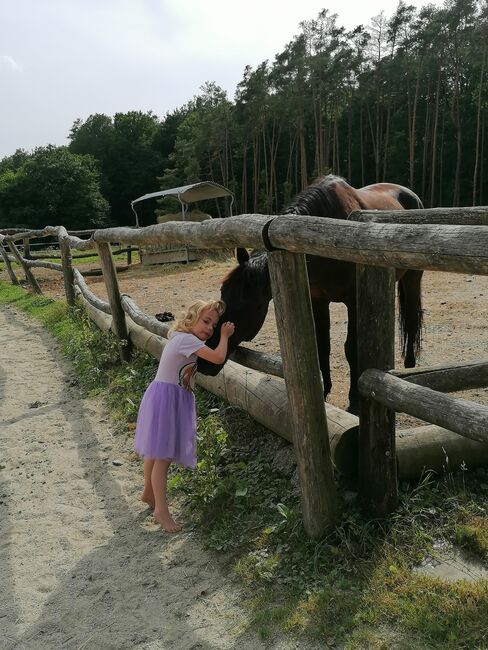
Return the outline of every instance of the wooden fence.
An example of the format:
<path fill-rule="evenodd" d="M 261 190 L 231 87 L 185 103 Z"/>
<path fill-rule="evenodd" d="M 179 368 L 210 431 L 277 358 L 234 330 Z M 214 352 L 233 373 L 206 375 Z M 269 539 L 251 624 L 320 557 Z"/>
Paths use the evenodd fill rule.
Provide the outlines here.
<path fill-rule="evenodd" d="M 62 271 L 67 302 L 73 306 L 77 292 L 100 327 L 111 325 L 119 340 L 121 359 L 130 360 L 131 344 L 141 345 L 158 357 L 168 326 L 143 313 L 129 297 L 120 294 L 110 243 L 132 246 L 177 243 L 211 249 L 227 249 L 237 247 L 268 248 L 270 244 L 277 251 L 270 254 L 270 268 L 282 359 L 239 348 L 233 356 L 234 361 L 228 362 L 217 378 L 200 377 L 199 383 L 245 407 L 257 419 L 294 442 L 300 481 L 304 523 L 309 535 L 318 536 L 335 524 L 339 515 L 331 462 L 343 469 L 351 459 L 350 453 L 358 426 L 357 418 L 323 403 L 305 263 L 305 253 L 357 263 L 360 383 L 359 454 L 357 460 L 361 500 L 370 513 L 380 517 L 396 508 L 398 471 L 402 472 L 405 436 L 395 431 L 394 411 L 403 411 L 431 423 L 412 437 L 425 440 L 434 439 L 440 448 L 448 442 L 460 453 L 488 460 L 488 408 L 441 392 L 488 386 L 488 362 L 394 372 L 394 268 L 404 268 L 488 275 L 488 208 L 426 209 L 406 213 L 366 211 L 352 213 L 347 220 L 291 215 L 275 217 L 251 214 L 202 222 L 172 222 L 139 229 L 113 228 L 93 231 L 89 239 L 82 239 L 58 226 L 38 230 L 0 234 L 0 250 L 12 282 L 18 283 L 11 261 L 19 262 L 34 293 L 41 290 L 31 270 L 34 266 Z M 86 250 L 97 246 L 109 302 L 97 298 L 88 288 L 80 271 L 73 268 L 71 249 Z M 23 258 L 14 242 L 42 236 L 57 236 L 61 254 L 61 264 Z M 256 403 L 249 402 L 238 377 L 246 372 L 245 385 L 256 372 Z M 285 395 L 274 377 L 285 375 Z M 457 441 L 469 438 L 467 446 L 458 446 Z M 381 318 L 382 328 L 369 327 Z M 303 342 L 302 350 L 296 350 L 296 341 Z M 301 336 L 293 336 L 294 327 Z"/>

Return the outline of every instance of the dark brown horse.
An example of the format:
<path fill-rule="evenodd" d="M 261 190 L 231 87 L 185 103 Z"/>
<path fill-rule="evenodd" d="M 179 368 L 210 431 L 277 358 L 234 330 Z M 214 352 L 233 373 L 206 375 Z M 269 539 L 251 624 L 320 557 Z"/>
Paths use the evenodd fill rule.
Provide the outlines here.
<path fill-rule="evenodd" d="M 320 364 L 326 398 L 331 389 L 330 366 L 330 326 L 329 303 L 341 302 L 346 305 L 348 312 L 348 327 L 345 352 L 350 368 L 349 410 L 354 413 L 358 411 L 357 367 L 356 300 L 356 280 L 354 263 L 307 255 L 307 265 Z M 296 197 L 282 213 L 321 216 L 345 220 L 352 211 L 362 209 L 384 209 L 397 210 L 423 207 L 419 197 L 407 188 L 392 183 L 381 183 L 355 189 L 340 177 L 330 175 L 320 179 Z M 252 340 L 263 325 L 272 296 L 267 257 L 267 253 L 252 253 L 250 257 L 245 249 L 237 249 L 238 266 L 224 279 L 221 289 L 221 298 L 227 304 L 223 320 L 235 322 L 235 332 L 229 341 L 228 355 L 243 341 Z M 420 348 L 422 319 L 421 296 L 422 271 L 412 270 L 397 270 L 402 351 L 405 367 L 413 367 Z M 199 359 L 198 370 L 204 374 L 215 375 L 222 368 Z M 219 336 L 219 326 L 208 344 L 213 348 L 217 344 Z"/>

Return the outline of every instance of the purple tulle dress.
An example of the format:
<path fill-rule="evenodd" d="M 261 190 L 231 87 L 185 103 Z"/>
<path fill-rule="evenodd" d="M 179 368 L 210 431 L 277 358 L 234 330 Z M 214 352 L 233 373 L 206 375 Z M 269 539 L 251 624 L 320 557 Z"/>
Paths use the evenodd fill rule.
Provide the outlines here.
<path fill-rule="evenodd" d="M 134 449 L 142 456 L 149 459 L 167 459 L 186 467 L 196 467 L 196 422 L 195 399 L 192 391 L 197 359 L 196 351 L 204 346 L 204 342 L 191 333 L 174 331 L 163 350 L 155 380 L 150 384 L 145 392 L 139 409 L 134 444 Z"/>

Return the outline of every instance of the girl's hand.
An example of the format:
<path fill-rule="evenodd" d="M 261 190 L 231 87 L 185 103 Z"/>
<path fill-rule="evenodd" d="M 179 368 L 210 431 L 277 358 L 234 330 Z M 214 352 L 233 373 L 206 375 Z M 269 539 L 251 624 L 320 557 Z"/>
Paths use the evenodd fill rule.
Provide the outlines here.
<path fill-rule="evenodd" d="M 221 336 L 223 337 L 230 338 L 234 332 L 235 331 L 235 327 L 234 323 L 230 322 L 224 322 L 221 327 Z"/>

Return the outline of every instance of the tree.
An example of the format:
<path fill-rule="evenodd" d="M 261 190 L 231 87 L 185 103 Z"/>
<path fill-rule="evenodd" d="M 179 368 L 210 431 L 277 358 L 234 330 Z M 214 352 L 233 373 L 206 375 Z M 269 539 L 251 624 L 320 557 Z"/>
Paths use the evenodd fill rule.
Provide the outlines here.
<path fill-rule="evenodd" d="M 107 226 L 108 205 L 101 194 L 99 172 L 93 158 L 72 153 L 65 147 L 48 146 L 36 149 L 16 171 L 9 170 L 0 175 L 0 218 L 2 223 L 11 227 L 20 227 L 41 228 L 47 225 L 64 225 L 68 230 Z"/>

